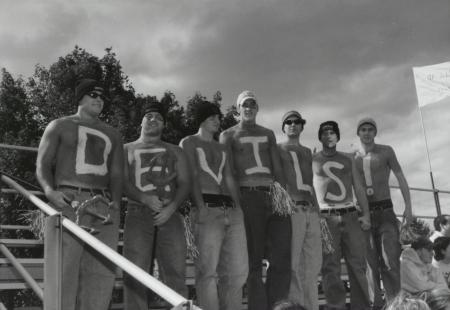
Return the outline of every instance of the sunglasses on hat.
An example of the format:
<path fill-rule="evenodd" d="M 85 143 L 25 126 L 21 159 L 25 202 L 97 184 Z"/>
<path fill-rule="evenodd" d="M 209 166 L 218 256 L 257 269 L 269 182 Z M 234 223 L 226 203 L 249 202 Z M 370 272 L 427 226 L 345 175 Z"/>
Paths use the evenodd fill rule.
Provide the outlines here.
<path fill-rule="evenodd" d="M 286 119 L 285 124 L 290 125 L 294 124 L 297 125 L 301 124 L 303 122 L 299 119 L 296 119 L 292 120 L 287 120 Z"/>
<path fill-rule="evenodd" d="M 93 92 L 88 93 L 87 95 L 92 98 L 94 99 L 100 97 L 100 99 L 102 99 L 104 101 L 106 99 L 104 95 L 93 91 Z"/>

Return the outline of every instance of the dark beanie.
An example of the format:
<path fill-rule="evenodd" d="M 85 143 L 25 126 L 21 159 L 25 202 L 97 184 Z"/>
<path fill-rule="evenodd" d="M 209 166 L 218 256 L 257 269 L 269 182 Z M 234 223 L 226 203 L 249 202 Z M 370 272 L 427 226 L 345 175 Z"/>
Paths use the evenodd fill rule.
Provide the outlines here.
<path fill-rule="evenodd" d="M 318 133 L 318 137 L 319 141 L 321 140 L 321 136 L 324 130 L 331 130 L 335 132 L 339 142 L 340 138 L 340 133 L 338 125 L 335 121 L 327 121 L 322 123 L 321 122 Z"/>
<path fill-rule="evenodd" d="M 93 79 L 81 79 L 78 83 L 75 89 L 75 103 L 79 104 L 79 102 L 87 93 L 91 92 L 97 88 L 101 88 L 101 87 L 97 81 Z"/>
<path fill-rule="evenodd" d="M 357 125 L 357 135 L 359 132 L 359 130 L 362 125 L 367 124 L 372 125 L 375 129 L 377 132 L 377 125 L 374 119 L 373 119 L 369 117 L 365 117 L 360 120 L 359 121 Z"/>
<path fill-rule="evenodd" d="M 163 104 L 157 101 L 152 101 L 144 106 L 144 116 L 149 113 L 152 112 L 156 112 L 160 114 L 163 118 L 165 123 L 166 121 L 167 114 Z"/>
<path fill-rule="evenodd" d="M 195 105 L 193 112 L 193 118 L 197 126 L 200 126 L 205 120 L 211 116 L 215 115 L 219 115 L 219 117 L 223 117 L 219 107 L 215 104 L 207 101 L 203 101 L 202 103 L 199 103 Z"/>

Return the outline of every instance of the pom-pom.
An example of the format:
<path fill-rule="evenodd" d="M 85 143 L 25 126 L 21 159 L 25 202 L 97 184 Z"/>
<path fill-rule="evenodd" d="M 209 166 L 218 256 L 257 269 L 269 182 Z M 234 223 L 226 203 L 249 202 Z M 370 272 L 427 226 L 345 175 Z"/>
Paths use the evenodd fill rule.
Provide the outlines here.
<path fill-rule="evenodd" d="M 320 225 L 321 235 L 322 247 L 323 253 L 328 254 L 332 254 L 335 250 L 333 246 L 333 238 L 328 226 L 327 222 L 325 218 L 320 218 Z"/>
<path fill-rule="evenodd" d="M 186 241 L 187 249 L 187 255 L 192 259 L 198 258 L 199 252 L 195 244 L 195 239 L 194 235 L 192 231 L 192 225 L 190 217 L 190 213 L 191 205 L 190 201 L 186 201 L 179 209 L 178 211 L 183 217 L 184 233 Z"/>
<path fill-rule="evenodd" d="M 294 213 L 294 203 L 287 191 L 276 181 L 271 184 L 270 189 L 270 194 L 273 211 L 275 213 L 284 216 L 288 216 Z"/>
<path fill-rule="evenodd" d="M 39 210 L 29 210 L 21 214 L 20 218 L 24 220 L 30 225 L 31 231 L 39 240 L 44 240 L 45 231 L 46 227 L 46 219 L 47 217 L 45 213 Z"/>

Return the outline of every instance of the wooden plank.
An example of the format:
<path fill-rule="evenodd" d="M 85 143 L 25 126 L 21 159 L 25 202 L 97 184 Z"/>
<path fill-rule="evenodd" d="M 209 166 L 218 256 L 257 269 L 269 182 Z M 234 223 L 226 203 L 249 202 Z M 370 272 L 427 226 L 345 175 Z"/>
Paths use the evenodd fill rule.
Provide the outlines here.
<path fill-rule="evenodd" d="M 44 243 L 43 240 L 29 239 L 0 239 L 0 243 L 2 243 L 6 245 L 8 247 L 34 247 L 43 246 Z"/>

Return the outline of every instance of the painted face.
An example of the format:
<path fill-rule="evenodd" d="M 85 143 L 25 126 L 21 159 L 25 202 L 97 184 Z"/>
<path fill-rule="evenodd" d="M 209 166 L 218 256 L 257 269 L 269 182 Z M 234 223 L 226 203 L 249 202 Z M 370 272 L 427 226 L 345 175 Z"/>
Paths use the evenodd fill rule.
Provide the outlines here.
<path fill-rule="evenodd" d="M 430 264 L 432 262 L 433 256 L 433 250 L 425 249 L 426 248 L 422 248 L 415 251 L 417 252 L 417 253 L 422 262 L 426 264 Z"/>
<path fill-rule="evenodd" d="M 104 99 L 102 89 L 97 87 L 92 91 L 83 96 L 84 97 L 80 100 L 79 105 L 83 110 L 89 114 L 94 115 L 96 116 L 100 114 L 103 108 L 104 104 Z"/>
<path fill-rule="evenodd" d="M 205 129 L 205 130 L 209 132 L 214 133 L 218 132 L 220 127 L 220 119 L 219 115 L 216 114 L 209 117 L 204 121 L 202 122 L 201 127 Z"/>
<path fill-rule="evenodd" d="M 366 144 L 369 143 L 373 143 L 376 135 L 376 129 L 373 125 L 369 124 L 364 124 L 359 127 L 358 134 L 359 137 L 361 142 Z"/>
<path fill-rule="evenodd" d="M 303 125 L 301 121 L 298 117 L 294 116 L 290 117 L 283 123 L 285 124 L 284 127 L 285 132 L 288 137 L 292 137 L 299 136 L 300 134 L 303 130 Z"/>
<path fill-rule="evenodd" d="M 253 99 L 246 99 L 242 104 L 239 109 L 240 115 L 242 121 L 255 121 L 258 110 L 258 106 L 255 100 Z"/>
<path fill-rule="evenodd" d="M 324 130 L 321 135 L 321 141 L 323 146 L 326 147 L 331 148 L 335 146 L 336 146 L 337 142 L 338 142 L 337 135 L 333 130 L 329 129 L 325 130 Z"/>
<path fill-rule="evenodd" d="M 161 114 L 157 112 L 150 112 L 146 114 L 145 115 L 142 121 L 142 133 L 146 135 L 157 136 L 161 134 L 164 127 L 164 120 Z"/>

